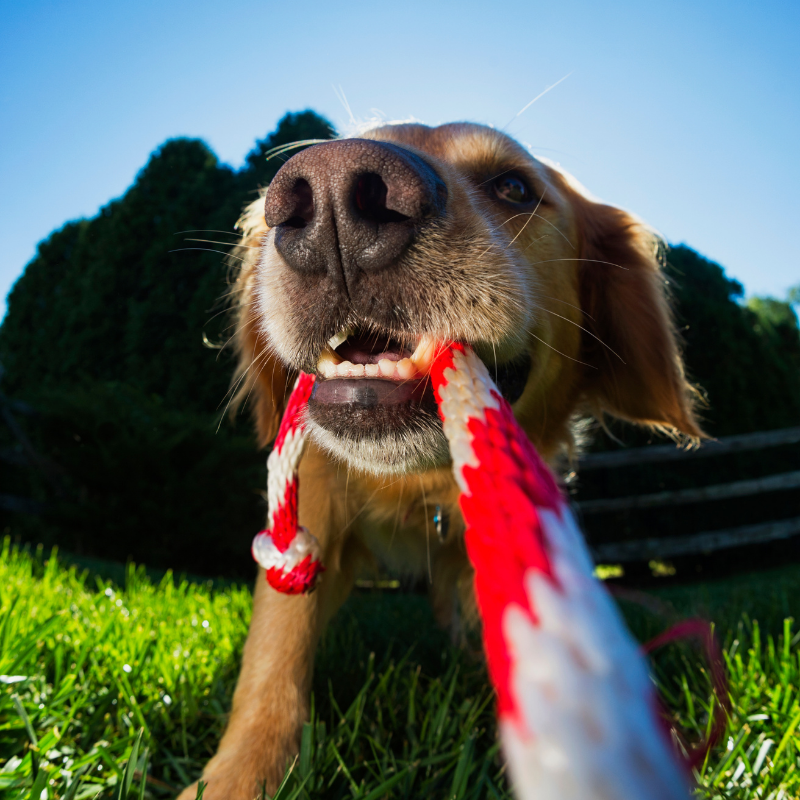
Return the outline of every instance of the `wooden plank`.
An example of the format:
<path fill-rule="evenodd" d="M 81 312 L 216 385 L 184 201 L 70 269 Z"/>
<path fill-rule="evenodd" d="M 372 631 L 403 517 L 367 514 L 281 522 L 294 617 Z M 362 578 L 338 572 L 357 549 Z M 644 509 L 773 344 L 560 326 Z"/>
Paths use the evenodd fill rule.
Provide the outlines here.
<path fill-rule="evenodd" d="M 748 496 L 773 491 L 800 488 L 800 470 L 757 479 L 745 480 L 693 489 L 669 491 L 627 497 L 583 501 L 576 503 L 584 515 L 614 511 L 650 508 L 668 505 L 682 504 Z"/>
<path fill-rule="evenodd" d="M 597 563 L 615 563 L 669 558 L 679 556 L 697 554 L 707 554 L 723 549 L 778 540 L 800 534 L 800 517 L 722 530 L 705 532 L 683 537 L 672 537 L 641 539 L 597 545 L 590 548 Z"/>
<path fill-rule="evenodd" d="M 682 449 L 675 445 L 661 445 L 602 453 L 588 454 L 578 461 L 578 471 L 687 459 L 709 457 L 724 454 L 749 451 L 800 442 L 800 427 L 725 437 L 705 443 L 694 449 Z"/>

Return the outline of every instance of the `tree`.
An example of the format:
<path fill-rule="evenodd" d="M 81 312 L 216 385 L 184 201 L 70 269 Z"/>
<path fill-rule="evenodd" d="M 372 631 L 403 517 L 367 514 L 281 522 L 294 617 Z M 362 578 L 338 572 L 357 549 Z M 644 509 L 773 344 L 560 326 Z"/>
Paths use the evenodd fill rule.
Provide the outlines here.
<path fill-rule="evenodd" d="M 250 571 L 249 540 L 264 520 L 260 489 L 264 484 L 263 456 L 256 452 L 248 430 L 234 431 L 225 423 L 217 432 L 232 371 L 225 352 L 203 347 L 203 341 L 224 341 L 230 334 L 224 299 L 227 269 L 219 252 L 228 249 L 207 240 L 236 240 L 234 226 L 242 208 L 283 162 L 264 158 L 268 150 L 296 139 L 331 138 L 331 124 L 311 111 L 285 115 L 275 131 L 257 143 L 239 172 L 221 163 L 201 140 L 173 138 L 156 150 L 124 196 L 107 204 L 94 218 L 69 222 L 42 242 L 8 297 L 8 313 L 0 329 L 0 362 L 4 366 L 3 392 L 39 411 L 22 422 L 39 453 L 61 466 L 62 494 L 35 469 L 19 467 L 18 443 L 5 427 L 0 428 L 0 477 L 17 495 L 47 502 L 49 511 L 40 519 L 6 512 L 4 523 L 24 538 L 124 560 L 128 556 L 160 566 L 178 565 L 209 573 Z"/>
<path fill-rule="evenodd" d="M 715 436 L 796 425 L 800 422 L 800 336 L 795 315 L 787 304 L 770 299 L 756 299 L 747 304 L 741 303 L 743 288 L 739 283 L 726 277 L 723 268 L 681 244 L 669 250 L 667 272 L 676 302 L 679 327 L 685 343 L 685 358 L 690 379 L 700 386 L 707 398 L 708 405 L 703 414 L 707 431 Z"/>

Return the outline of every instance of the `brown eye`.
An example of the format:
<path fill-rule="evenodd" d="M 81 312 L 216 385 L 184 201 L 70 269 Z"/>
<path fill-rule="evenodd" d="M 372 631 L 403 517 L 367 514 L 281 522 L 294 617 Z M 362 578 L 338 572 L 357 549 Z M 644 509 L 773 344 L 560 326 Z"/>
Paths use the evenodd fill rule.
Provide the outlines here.
<path fill-rule="evenodd" d="M 533 193 L 530 188 L 524 180 L 518 176 L 513 174 L 506 174 L 495 179 L 493 183 L 493 189 L 498 198 L 505 201 L 516 204 L 520 204 L 530 202 L 533 198 Z"/>

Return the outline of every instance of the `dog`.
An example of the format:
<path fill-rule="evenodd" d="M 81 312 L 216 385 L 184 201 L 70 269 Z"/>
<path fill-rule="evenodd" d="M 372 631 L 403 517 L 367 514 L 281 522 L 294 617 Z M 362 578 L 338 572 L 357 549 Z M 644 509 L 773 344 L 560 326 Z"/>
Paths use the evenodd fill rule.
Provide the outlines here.
<path fill-rule="evenodd" d="M 272 590 L 259 570 L 252 619 L 229 722 L 218 750 L 203 772 L 207 800 L 251 800 L 263 787 L 273 793 L 299 746 L 300 731 L 307 716 L 315 646 L 328 621 L 348 596 L 361 562 L 374 556 L 394 569 L 430 574 L 435 617 L 444 625 L 457 609 L 474 616 L 471 568 L 465 553 L 457 487 L 448 464 L 448 448 L 426 376 L 436 341 L 468 342 L 485 363 L 530 439 L 551 464 L 571 449 L 576 418 L 610 415 L 683 437 L 702 436 L 679 350 L 659 258 L 661 244 L 653 231 L 631 213 L 599 202 L 556 165 L 536 158 L 509 136 L 482 125 L 459 123 L 433 127 L 409 123 L 382 125 L 358 136 L 309 146 L 289 159 L 239 223 L 244 233 L 235 254 L 242 262 L 234 285 L 239 364 L 235 379 L 240 399 L 250 397 L 260 446 L 274 439 L 288 393 L 299 370 L 318 375 L 308 410 L 309 443 L 300 468 L 299 521 L 319 539 L 326 570 L 316 593 L 289 597 Z M 450 521 L 447 537 L 429 537 L 434 509 Z M 194 785 L 181 793 L 180 800 L 195 798 Z"/>

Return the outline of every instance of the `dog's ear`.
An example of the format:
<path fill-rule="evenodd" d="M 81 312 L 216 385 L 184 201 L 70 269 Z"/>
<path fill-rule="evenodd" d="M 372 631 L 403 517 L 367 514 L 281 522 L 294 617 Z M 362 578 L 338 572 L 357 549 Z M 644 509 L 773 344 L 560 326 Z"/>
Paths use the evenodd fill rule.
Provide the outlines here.
<path fill-rule="evenodd" d="M 285 408 L 288 378 L 285 367 L 274 355 L 267 339 L 257 322 L 254 286 L 260 245 L 266 230 L 263 211 L 263 191 L 260 197 L 246 208 L 236 226 L 243 234 L 240 244 L 232 253 L 231 267 L 236 271 L 230 294 L 235 327 L 234 344 L 238 360 L 231 387 L 233 394 L 230 406 L 232 414 L 236 414 L 244 403 L 252 408 L 259 446 L 264 447 L 275 438 Z"/>
<path fill-rule="evenodd" d="M 694 437 L 703 437 L 694 412 L 696 392 L 686 379 L 670 307 L 666 283 L 659 261 L 660 239 L 641 222 L 623 210 L 580 197 L 577 205 L 580 240 L 579 266 L 581 306 L 585 313 L 584 325 L 594 336 L 584 335 L 581 360 L 595 368 L 586 370 L 585 397 L 596 412 L 607 413 L 627 420 Z"/>
<path fill-rule="evenodd" d="M 232 388 L 234 395 L 231 404 L 232 413 L 236 413 L 243 404 L 250 404 L 256 428 L 258 445 L 263 448 L 275 439 L 286 404 L 287 375 L 285 369 L 278 359 L 272 355 L 268 343 L 253 321 L 241 321 L 242 327 L 237 336 L 238 364 L 234 375 Z"/>

